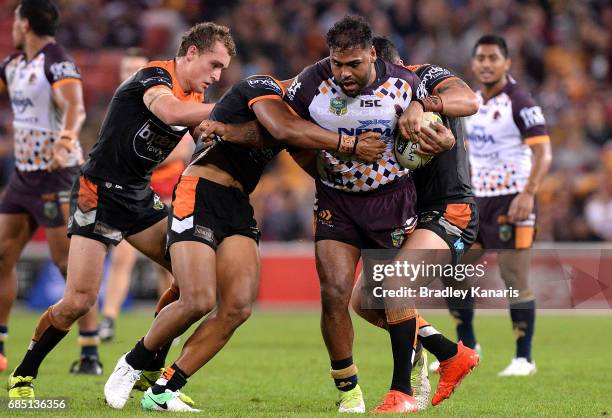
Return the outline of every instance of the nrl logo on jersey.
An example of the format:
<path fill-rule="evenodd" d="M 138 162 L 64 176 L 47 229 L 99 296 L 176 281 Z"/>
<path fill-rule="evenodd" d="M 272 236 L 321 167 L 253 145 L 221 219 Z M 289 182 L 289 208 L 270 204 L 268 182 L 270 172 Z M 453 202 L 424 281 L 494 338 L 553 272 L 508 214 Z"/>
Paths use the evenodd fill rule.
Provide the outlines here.
<path fill-rule="evenodd" d="M 330 99 L 330 104 L 329 111 L 334 114 L 338 116 L 341 116 L 346 114 L 348 110 L 348 104 L 346 99 L 339 97 L 334 97 Z"/>

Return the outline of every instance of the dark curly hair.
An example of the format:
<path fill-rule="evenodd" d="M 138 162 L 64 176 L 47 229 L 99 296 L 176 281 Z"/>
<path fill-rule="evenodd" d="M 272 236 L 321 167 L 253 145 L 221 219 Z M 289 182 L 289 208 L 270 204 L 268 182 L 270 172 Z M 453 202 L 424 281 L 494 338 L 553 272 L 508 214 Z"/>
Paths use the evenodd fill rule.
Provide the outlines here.
<path fill-rule="evenodd" d="M 348 15 L 335 23 L 327 33 L 326 38 L 327 45 L 331 49 L 342 50 L 358 48 L 364 49 L 372 47 L 372 31 L 370 26 L 364 17 L 356 15 Z"/>

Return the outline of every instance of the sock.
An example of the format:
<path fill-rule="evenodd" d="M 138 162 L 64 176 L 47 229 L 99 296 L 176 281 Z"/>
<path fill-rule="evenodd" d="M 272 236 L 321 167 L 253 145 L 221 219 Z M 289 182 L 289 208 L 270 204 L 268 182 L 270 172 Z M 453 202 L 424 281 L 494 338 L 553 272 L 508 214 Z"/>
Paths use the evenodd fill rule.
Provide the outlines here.
<path fill-rule="evenodd" d="M 447 303 L 451 314 L 455 320 L 456 324 L 457 340 L 462 341 L 465 346 L 474 349 L 476 345 L 476 339 L 473 324 L 474 310 L 473 306 L 474 304 L 473 297 L 468 294 L 465 299 L 457 297 L 446 298 Z"/>
<path fill-rule="evenodd" d="M 516 338 L 516 357 L 524 357 L 530 362 L 532 361 L 531 354 L 532 337 L 534 333 L 535 317 L 535 300 L 530 300 L 511 304 L 510 307 L 510 313 Z"/>
<path fill-rule="evenodd" d="M 146 369 L 148 365 L 152 362 L 155 356 L 156 352 L 148 350 L 144 345 L 144 337 L 137 342 L 135 346 L 126 356 L 126 362 L 136 370 L 142 370 Z"/>
<path fill-rule="evenodd" d="M 440 362 L 447 360 L 454 356 L 457 352 L 457 344 L 448 339 L 421 317 L 418 318 L 419 328 L 418 334 L 419 336 L 419 341 L 422 343 L 423 347 L 433 354 Z"/>
<path fill-rule="evenodd" d="M 154 315 L 155 318 L 163 308 L 178 299 L 180 295 L 179 289 L 173 285 L 169 288 L 160 296 Z M 159 350 L 157 352 L 152 362 L 147 366 L 146 370 L 155 371 L 159 370 L 164 367 L 168 353 L 171 347 L 172 342 L 165 345 Z"/>
<path fill-rule="evenodd" d="M 337 389 L 341 391 L 349 391 L 355 388 L 358 383 L 358 371 L 353 361 L 352 355 L 347 358 L 339 360 L 331 360 L 331 374 Z"/>
<path fill-rule="evenodd" d="M 391 342 L 393 357 L 393 375 L 390 389 L 399 391 L 412 396 L 412 390 L 410 382 L 410 377 L 416 339 L 417 322 L 417 318 L 416 317 L 397 323 L 389 324 L 389 333 L 391 338 Z"/>
<path fill-rule="evenodd" d="M 4 354 L 4 344 L 8 337 L 8 327 L 5 325 L 0 325 L 0 354 Z"/>
<path fill-rule="evenodd" d="M 100 343 L 100 339 L 98 335 L 98 330 L 93 331 L 79 331 L 79 335 L 78 342 L 81 347 L 81 357 L 98 357 L 98 346 Z"/>
<path fill-rule="evenodd" d="M 53 305 L 40 318 L 30 345 L 22 361 L 15 370 L 14 376 L 31 376 L 36 377 L 41 363 L 49 352 L 68 334 L 69 329 L 63 329 L 58 327 L 53 317 L 52 311 Z"/>
<path fill-rule="evenodd" d="M 158 379 L 152 389 L 154 394 L 158 394 L 162 393 L 167 389 L 174 391 L 180 390 L 187 382 L 189 376 L 183 371 L 174 363 L 172 366 L 166 368 L 163 375 Z"/>

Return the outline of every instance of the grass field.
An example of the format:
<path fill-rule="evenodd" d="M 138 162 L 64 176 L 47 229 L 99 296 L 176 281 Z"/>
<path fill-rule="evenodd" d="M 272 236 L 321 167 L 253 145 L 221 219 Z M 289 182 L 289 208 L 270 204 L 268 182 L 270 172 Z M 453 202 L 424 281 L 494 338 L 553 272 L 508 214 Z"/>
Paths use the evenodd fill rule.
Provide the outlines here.
<path fill-rule="evenodd" d="M 538 316 L 536 326 L 535 357 L 539 370 L 535 376 L 524 378 L 497 378 L 496 373 L 506 366 L 513 354 L 512 333 L 507 315 L 479 315 L 476 322 L 477 332 L 485 353 L 480 367 L 466 379 L 456 393 L 440 406 L 423 412 L 422 416 L 501 417 L 519 416 L 575 417 L 599 417 L 612 415 L 612 315 L 547 315 Z M 222 352 L 189 381 L 184 390 L 195 399 L 204 416 L 320 416 L 335 415 L 334 403 L 336 392 L 328 373 L 329 365 L 320 335 L 317 311 L 257 311 L 249 321 L 240 329 Z M 124 411 L 113 411 L 104 404 L 102 388 L 117 358 L 132 346 L 148 325 L 151 312 L 145 310 L 123 315 L 118 324 L 118 336 L 114 342 L 101 347 L 101 357 L 106 369 L 103 377 L 72 376 L 67 372 L 70 364 L 78 355 L 75 329 L 47 358 L 36 382 L 36 394 L 40 397 L 69 397 L 70 410 L 66 412 L 9 413 L 0 410 L 0 416 L 28 415 L 32 416 L 95 417 L 146 416 L 139 408 L 140 392 L 134 392 Z M 356 334 L 354 356 L 360 371 L 360 383 L 363 389 L 368 410 L 375 407 L 387 390 L 391 371 L 391 354 L 386 334 L 355 318 Z M 17 309 L 11 319 L 8 349 L 10 367 L 14 367 L 28 343 L 38 315 Z M 452 335 L 449 317 L 441 313 L 426 317 L 441 330 Z M 173 347 L 168 360 L 176 358 L 180 347 Z M 437 383 L 437 377 L 431 377 L 433 389 Z M 6 379 L 8 372 L 3 372 L 0 377 Z"/>

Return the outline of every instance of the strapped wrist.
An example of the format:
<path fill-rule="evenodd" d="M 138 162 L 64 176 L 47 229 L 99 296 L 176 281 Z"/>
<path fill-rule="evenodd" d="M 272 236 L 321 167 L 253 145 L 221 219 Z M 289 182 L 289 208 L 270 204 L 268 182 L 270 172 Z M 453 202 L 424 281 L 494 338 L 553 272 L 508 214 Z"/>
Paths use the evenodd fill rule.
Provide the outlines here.
<path fill-rule="evenodd" d="M 357 143 L 358 142 L 355 136 L 352 136 L 343 134 L 339 134 L 338 146 L 336 151 L 342 153 L 348 154 L 352 154 L 355 152 Z"/>

